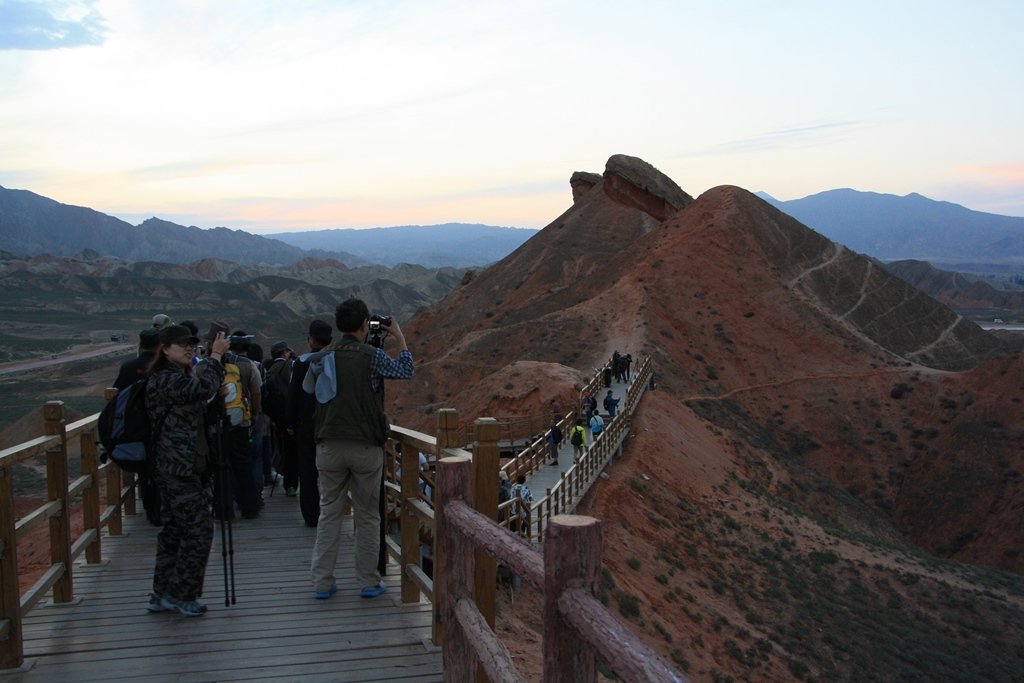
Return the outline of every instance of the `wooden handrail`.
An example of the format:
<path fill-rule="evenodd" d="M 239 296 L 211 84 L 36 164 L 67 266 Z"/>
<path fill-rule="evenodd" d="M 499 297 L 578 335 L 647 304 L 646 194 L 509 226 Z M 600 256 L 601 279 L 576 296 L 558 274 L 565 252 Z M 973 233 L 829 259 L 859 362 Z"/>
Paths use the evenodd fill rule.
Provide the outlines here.
<path fill-rule="evenodd" d="M 0 669 L 18 669 L 24 662 L 22 623 L 24 618 L 51 588 L 54 602 L 69 602 L 74 596 L 73 561 L 84 553 L 89 564 L 102 562 L 101 530 L 107 526 L 109 535 L 120 535 L 122 509 L 134 508 L 134 476 L 126 476 L 127 486 L 122 489 L 120 471 L 112 462 L 99 467 L 95 432 L 98 413 L 66 425 L 64 403 L 52 400 L 43 406 L 45 434 L 0 451 L 0 623 L 3 634 L 0 638 Z M 19 520 L 15 519 L 13 485 L 14 465 L 34 456 L 46 453 L 47 461 L 47 501 Z M 51 552 L 51 564 L 40 579 L 23 594 L 20 592 L 17 542 L 33 531 L 48 526 Z M 78 441 L 82 475 L 69 484 L 67 475 L 68 445 L 76 436 Z M 82 500 L 83 532 L 76 538 L 72 538 L 70 528 L 71 500 L 80 495 Z M 108 490 L 107 507 L 101 510 L 98 484 L 101 473 L 106 473 Z"/>
<path fill-rule="evenodd" d="M 440 558 L 440 595 L 444 643 L 444 680 L 450 683 L 477 680 L 477 668 L 481 668 L 489 680 L 513 683 L 523 680 L 516 671 L 511 655 L 494 634 L 479 610 L 475 584 L 476 556 L 481 551 L 510 568 L 544 593 L 544 683 L 592 683 L 597 680 L 597 659 L 599 655 L 616 675 L 629 683 L 651 683 L 665 681 L 684 683 L 688 680 L 636 636 L 599 602 L 601 555 L 604 536 L 599 519 L 562 515 L 550 519 L 551 543 L 545 544 L 543 557 L 526 542 L 494 524 L 493 520 L 476 510 L 468 503 L 473 487 L 473 466 L 466 457 L 445 457 L 438 462 L 437 553 Z M 577 608 L 584 611 L 585 619 L 566 611 Z"/>

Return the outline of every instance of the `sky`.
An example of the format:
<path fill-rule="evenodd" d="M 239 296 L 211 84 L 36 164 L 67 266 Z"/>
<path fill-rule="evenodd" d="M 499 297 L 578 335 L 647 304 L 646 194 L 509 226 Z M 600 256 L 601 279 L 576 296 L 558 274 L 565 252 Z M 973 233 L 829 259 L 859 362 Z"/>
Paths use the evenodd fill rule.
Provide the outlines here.
<path fill-rule="evenodd" d="M 63 203 L 89 207 L 137 223 L 151 216 L 204 228 L 222 226 L 256 233 L 460 222 L 542 229 L 572 205 L 569 177 L 576 171 L 600 172 L 613 154 L 636 155 L 660 169 L 694 197 L 717 185 L 735 185 L 786 201 L 837 188 L 904 195 L 912 192 L 992 213 L 1024 217 L 1024 4 L 1019 0 L 840 2 L 829 0 L 616 1 L 282 0 L 0 0 L 0 186 L 32 191 Z"/>

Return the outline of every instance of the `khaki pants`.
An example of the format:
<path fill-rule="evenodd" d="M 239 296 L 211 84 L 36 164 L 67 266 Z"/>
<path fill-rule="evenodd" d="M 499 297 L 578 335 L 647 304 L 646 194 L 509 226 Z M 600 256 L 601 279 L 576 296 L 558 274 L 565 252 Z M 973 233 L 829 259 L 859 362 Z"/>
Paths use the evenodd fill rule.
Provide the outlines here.
<path fill-rule="evenodd" d="M 377 585 L 382 580 L 377 568 L 380 545 L 380 522 L 379 503 L 384 454 L 382 447 L 362 441 L 334 439 L 318 442 L 316 446 L 316 464 L 319 471 L 320 513 L 311 566 L 311 578 L 316 592 L 326 592 L 337 582 L 334 573 L 339 549 L 345 493 L 350 490 L 352 497 L 355 539 L 355 569 L 358 588 L 363 588 Z"/>

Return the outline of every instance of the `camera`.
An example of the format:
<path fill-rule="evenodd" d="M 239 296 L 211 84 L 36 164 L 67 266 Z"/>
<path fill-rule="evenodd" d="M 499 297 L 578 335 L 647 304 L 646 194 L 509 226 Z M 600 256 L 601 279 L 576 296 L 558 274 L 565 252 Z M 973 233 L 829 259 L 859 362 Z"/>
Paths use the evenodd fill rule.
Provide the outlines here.
<path fill-rule="evenodd" d="M 389 316 L 372 315 L 369 319 L 368 326 L 368 330 L 367 343 L 378 348 L 382 347 L 384 337 L 389 333 L 384 327 L 390 327 L 393 319 Z"/>
<path fill-rule="evenodd" d="M 254 335 L 230 335 L 228 338 L 232 347 L 245 348 L 249 346 L 254 338 Z"/>
<path fill-rule="evenodd" d="M 381 330 L 382 326 L 390 326 L 392 323 L 392 317 L 388 316 L 372 315 L 369 319 L 368 327 L 370 331 Z"/>

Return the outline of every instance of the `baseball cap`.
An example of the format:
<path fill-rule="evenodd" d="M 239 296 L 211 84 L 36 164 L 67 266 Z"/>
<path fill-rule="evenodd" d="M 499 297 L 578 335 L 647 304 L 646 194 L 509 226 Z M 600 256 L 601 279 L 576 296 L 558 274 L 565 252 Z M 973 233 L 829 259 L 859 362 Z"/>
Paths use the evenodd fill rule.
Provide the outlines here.
<path fill-rule="evenodd" d="M 147 328 L 139 332 L 139 341 L 141 346 L 151 348 L 156 346 L 159 342 L 160 330 L 155 328 Z"/>
<path fill-rule="evenodd" d="M 197 337 L 192 335 L 191 331 L 187 328 L 181 325 L 170 325 L 163 327 L 160 331 L 160 342 L 165 346 L 186 341 L 196 344 L 201 340 Z"/>

